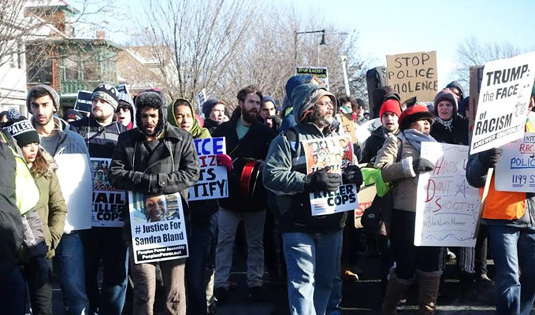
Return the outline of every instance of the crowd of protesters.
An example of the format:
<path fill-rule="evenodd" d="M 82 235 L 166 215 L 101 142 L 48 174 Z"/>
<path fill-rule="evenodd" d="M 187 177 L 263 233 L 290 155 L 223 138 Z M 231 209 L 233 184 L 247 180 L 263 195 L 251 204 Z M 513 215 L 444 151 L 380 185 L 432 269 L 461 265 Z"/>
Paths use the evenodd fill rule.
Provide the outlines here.
<path fill-rule="evenodd" d="M 217 99 L 209 99 L 197 109 L 186 99 L 178 99 L 168 104 L 162 91 L 155 89 L 143 91 L 133 97 L 109 84 L 101 84 L 93 90 L 91 112 L 85 115 L 75 109 L 61 110 L 59 96 L 51 86 L 37 85 L 28 92 L 26 104 L 29 118 L 13 110 L 1 113 L 0 152 L 1 175 L 0 242 L 0 314 L 24 314 L 29 304 L 34 314 L 52 314 L 52 283 L 59 281 L 66 314 L 122 314 L 129 284 L 133 287 L 133 314 L 152 314 L 160 299 L 165 314 L 214 314 L 217 305 L 229 303 L 229 289 L 236 285 L 229 279 L 236 239 L 245 238 L 247 254 L 247 284 L 251 301 L 264 301 L 267 297 L 265 282 L 286 284 L 291 315 L 341 314 L 342 281 L 358 281 L 360 270 L 356 252 L 374 247 L 379 254 L 384 314 L 395 314 L 412 284 L 418 283 L 418 307 L 421 314 L 434 314 L 447 254 L 450 250 L 456 254 L 462 290 L 481 284 L 495 287 L 498 314 L 529 314 L 535 298 L 535 206 L 533 194 L 495 191 L 492 187 L 485 205 L 475 248 L 450 248 L 414 246 L 417 175 L 434 170 L 434 164 L 419 155 L 422 141 L 469 145 L 468 118 L 464 116 L 467 97 L 459 84 L 454 81 L 437 94 L 432 104 L 401 104 L 398 92 L 387 86 L 377 90 L 373 112 L 378 112 L 379 127 L 371 131 L 365 143 L 353 143 L 355 154 L 350 164 L 337 174 L 326 167 L 307 174 L 303 141 L 329 138 L 345 132 L 341 126 L 341 116 L 349 117 L 357 128 L 368 125 L 370 110 L 365 100 L 331 94 L 321 80 L 312 76 L 293 76 L 287 81 L 284 101 L 264 95 L 256 86 L 248 86 L 238 92 L 236 105 Z M 133 259 L 132 239 L 127 202 L 123 210 L 124 226 L 91 227 L 94 159 L 111 159 L 106 175 L 114 189 L 141 193 L 149 196 L 179 193 L 186 213 L 189 251 L 188 258 L 136 264 Z M 345 212 L 316 216 L 311 215 L 310 193 L 334 193 L 343 184 L 362 185 L 363 179 L 359 163 L 379 170 L 383 180 L 394 184 L 389 215 L 378 233 L 355 228 L 352 216 Z M 193 140 L 224 136 L 227 154 L 217 154 L 217 164 L 226 167 L 229 179 L 229 198 L 188 201 L 188 189 L 198 181 L 201 173 Z M 485 186 L 487 171 L 501 159 L 502 149 L 495 148 L 470 156 L 466 170 L 467 181 L 476 188 Z M 245 164 L 252 160 L 259 171 L 255 184 L 244 190 L 238 183 Z M 495 283 L 487 275 L 487 245 L 496 267 Z M 526 119 L 526 131 L 535 131 L 531 116 Z M 156 288 L 163 284 L 163 298 L 156 297 Z M 530 110 L 535 104 L 535 88 L 530 98 Z"/>

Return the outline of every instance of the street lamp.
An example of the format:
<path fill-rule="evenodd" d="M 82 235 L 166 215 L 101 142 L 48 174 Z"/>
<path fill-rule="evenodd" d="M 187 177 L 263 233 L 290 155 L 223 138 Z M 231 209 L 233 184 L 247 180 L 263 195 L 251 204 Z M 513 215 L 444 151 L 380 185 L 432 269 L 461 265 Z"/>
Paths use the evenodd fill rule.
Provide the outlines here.
<path fill-rule="evenodd" d="M 297 65 L 297 36 L 300 34 L 307 34 L 318 33 L 322 33 L 322 35 L 321 40 L 318 46 L 318 65 L 319 63 L 319 45 L 327 45 L 327 43 L 325 39 L 325 29 L 321 30 L 313 31 L 307 31 L 297 32 L 297 30 L 294 34 L 294 60 L 296 67 Z"/>

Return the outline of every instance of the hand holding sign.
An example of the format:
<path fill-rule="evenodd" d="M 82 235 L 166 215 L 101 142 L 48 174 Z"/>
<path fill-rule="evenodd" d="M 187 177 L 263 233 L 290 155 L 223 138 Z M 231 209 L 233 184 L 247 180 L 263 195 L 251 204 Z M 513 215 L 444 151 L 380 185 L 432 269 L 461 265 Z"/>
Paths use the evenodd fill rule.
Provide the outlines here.
<path fill-rule="evenodd" d="M 217 165 L 224 166 L 226 167 L 229 172 L 232 170 L 232 160 L 230 156 L 226 154 L 217 154 Z"/>
<path fill-rule="evenodd" d="M 363 181 L 363 177 L 361 171 L 359 167 L 355 165 L 349 165 L 349 166 L 345 168 L 342 175 L 344 185 L 345 184 L 355 184 L 357 188 L 357 189 L 361 186 Z"/>
<path fill-rule="evenodd" d="M 340 175 L 336 173 L 331 173 L 327 171 L 331 170 L 329 166 L 308 175 L 305 180 L 305 188 L 307 191 L 326 192 L 336 192 L 340 184 Z"/>
<path fill-rule="evenodd" d="M 416 174 L 424 173 L 432 171 L 434 167 L 433 163 L 428 160 L 424 158 L 415 158 L 413 162 L 413 168 Z"/>
<path fill-rule="evenodd" d="M 500 160 L 503 153 L 503 149 L 499 148 L 493 148 L 480 153 L 479 152 L 479 157 L 483 165 L 484 165 L 489 168 L 491 168 L 495 166 L 499 161 Z"/>

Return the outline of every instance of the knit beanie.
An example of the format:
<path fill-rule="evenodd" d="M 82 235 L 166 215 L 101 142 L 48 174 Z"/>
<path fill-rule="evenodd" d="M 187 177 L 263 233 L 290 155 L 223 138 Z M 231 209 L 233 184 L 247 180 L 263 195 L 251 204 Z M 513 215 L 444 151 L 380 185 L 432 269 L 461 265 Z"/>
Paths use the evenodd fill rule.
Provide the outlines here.
<path fill-rule="evenodd" d="M 118 94 L 119 94 L 117 90 L 114 86 L 107 84 L 101 84 L 97 86 L 93 92 L 92 96 L 92 100 L 97 99 L 101 99 L 112 106 L 114 110 L 115 111 L 116 111 L 118 104 L 119 97 Z"/>
<path fill-rule="evenodd" d="M 82 119 L 84 116 L 78 111 L 74 109 L 69 109 L 64 113 L 63 118 L 64 120 L 68 122 L 76 121 Z"/>
<path fill-rule="evenodd" d="M 202 104 L 202 112 L 204 116 L 205 119 L 208 119 L 214 106 L 217 104 L 218 100 L 216 99 L 209 99 Z"/>
<path fill-rule="evenodd" d="M 411 124 L 419 120 L 423 119 L 428 120 L 431 125 L 434 121 L 434 115 L 428 111 L 427 107 L 422 105 L 417 104 L 405 110 L 401 115 L 399 119 L 399 126 L 400 130 L 404 130 L 409 128 Z"/>
<path fill-rule="evenodd" d="M 398 118 L 401 116 L 401 109 L 399 101 L 394 99 L 387 99 L 382 105 L 380 109 L 379 116 L 379 118 L 382 118 L 383 114 L 387 112 L 391 112 L 395 114 Z"/>
<path fill-rule="evenodd" d="M 21 117 L 9 121 L 4 125 L 4 129 L 17 141 L 17 145 L 21 148 L 28 144 L 35 143 L 40 143 L 39 135 L 29 120 L 22 116 Z"/>
<path fill-rule="evenodd" d="M 39 84 L 30 89 L 27 95 L 26 104 L 28 112 L 31 113 L 31 107 L 30 103 L 32 98 L 34 97 L 33 94 L 36 90 L 45 90 L 53 100 L 53 105 L 56 111 L 58 111 L 60 104 L 60 99 L 58 93 L 51 87 L 47 85 Z"/>
<path fill-rule="evenodd" d="M 457 103 L 456 98 L 452 92 L 446 90 L 446 91 L 443 90 L 436 95 L 433 105 L 434 105 L 433 112 L 437 117 L 438 115 L 438 104 L 443 101 L 447 101 L 453 105 L 453 111 L 452 118 L 456 116 L 457 114 Z"/>

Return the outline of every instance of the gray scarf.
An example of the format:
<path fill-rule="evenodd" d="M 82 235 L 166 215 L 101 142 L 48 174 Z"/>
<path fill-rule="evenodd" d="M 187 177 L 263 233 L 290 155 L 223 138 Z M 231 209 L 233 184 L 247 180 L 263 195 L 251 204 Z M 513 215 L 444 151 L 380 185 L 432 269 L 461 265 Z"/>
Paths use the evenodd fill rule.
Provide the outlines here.
<path fill-rule="evenodd" d="M 437 122 L 443 125 L 447 130 L 452 131 L 452 127 L 453 117 L 448 120 L 444 120 L 442 119 L 438 116 L 436 116 L 435 119 L 435 123 L 437 123 Z"/>
<path fill-rule="evenodd" d="M 409 143 L 419 152 L 420 152 L 421 148 L 421 142 L 437 142 L 432 136 L 424 134 L 417 130 L 413 129 L 408 129 L 403 131 L 403 134 Z"/>

